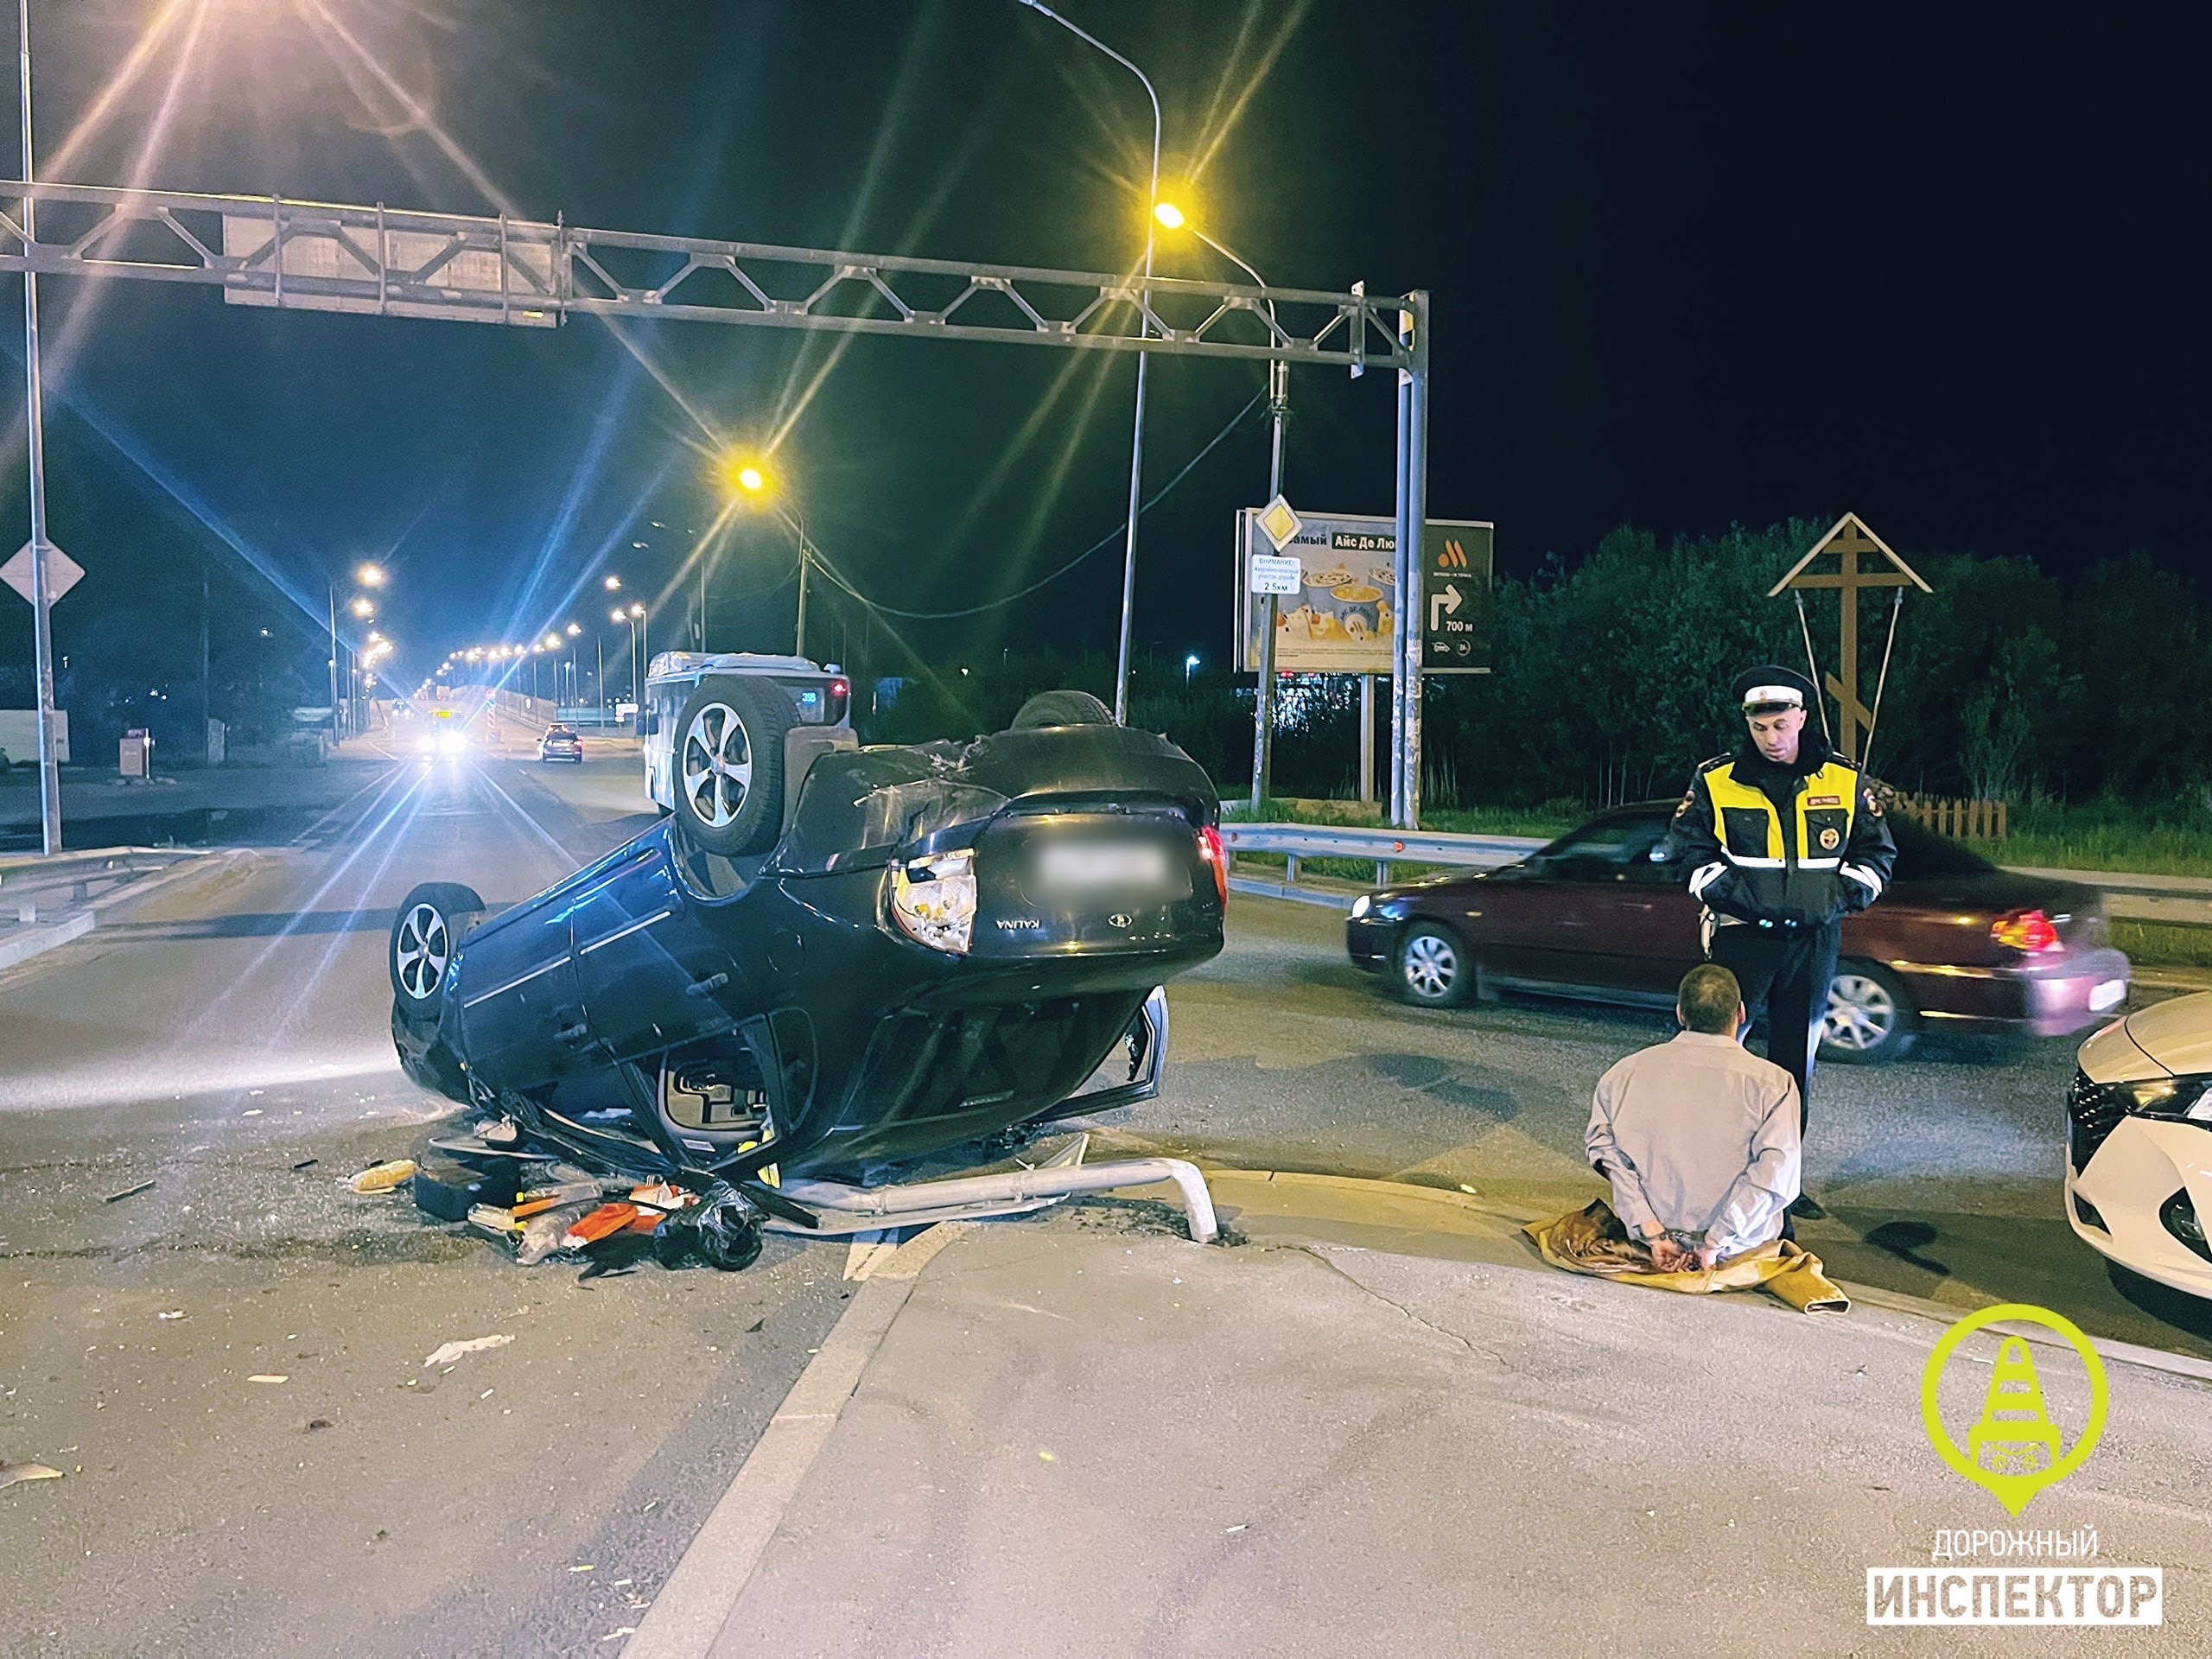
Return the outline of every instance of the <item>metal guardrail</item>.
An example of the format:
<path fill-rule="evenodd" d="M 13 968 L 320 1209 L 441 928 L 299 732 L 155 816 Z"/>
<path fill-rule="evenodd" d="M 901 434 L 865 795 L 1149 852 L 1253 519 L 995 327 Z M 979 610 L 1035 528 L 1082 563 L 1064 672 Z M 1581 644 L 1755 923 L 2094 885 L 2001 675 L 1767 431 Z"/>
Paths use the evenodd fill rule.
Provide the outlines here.
<path fill-rule="evenodd" d="M 1346 857 L 1374 861 L 1377 886 L 1388 883 L 1394 863 L 1412 862 L 1491 868 L 1516 861 L 1548 843 L 1547 838 L 1412 831 L 1355 826 L 1228 823 L 1220 827 L 1225 849 L 1232 855 L 1242 853 L 1285 855 L 1287 881 L 1296 882 L 1300 860 L 1310 857 Z"/>
<path fill-rule="evenodd" d="M 67 889 L 69 902 L 82 902 L 97 885 L 124 883 L 138 876 L 168 868 L 183 859 L 206 855 L 196 849 L 124 848 L 45 856 L 0 857 L 0 907 L 15 910 L 23 902 Z"/>

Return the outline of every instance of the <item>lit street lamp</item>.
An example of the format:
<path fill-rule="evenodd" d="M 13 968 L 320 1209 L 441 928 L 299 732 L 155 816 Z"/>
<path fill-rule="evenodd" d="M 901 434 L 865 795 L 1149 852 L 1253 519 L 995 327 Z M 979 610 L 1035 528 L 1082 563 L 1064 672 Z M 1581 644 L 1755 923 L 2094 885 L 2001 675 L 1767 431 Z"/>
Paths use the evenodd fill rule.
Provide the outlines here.
<path fill-rule="evenodd" d="M 1185 664 L 1185 671 L 1186 686 L 1190 683 L 1196 667 L 1199 664 L 1200 658 L 1197 653 L 1186 654 Z"/>
<path fill-rule="evenodd" d="M 1271 786 L 1277 599 L 1274 594 L 1255 595 L 1260 601 L 1260 637 L 1255 696 L 1251 804 L 1256 817 Z M 1272 359 L 1268 368 L 1271 425 L 1270 468 L 1268 499 L 1271 503 L 1281 496 L 1284 425 L 1287 405 L 1288 363 Z M 1260 289 L 1268 287 L 1265 280 L 1246 260 L 1198 226 L 1173 202 L 1160 200 L 1154 207 L 1154 219 L 1169 231 L 1185 229 L 1243 270 Z M 1370 679 L 1361 676 L 1363 732 L 1372 732 Z M 1269 333 L 1280 339 L 1274 301 L 1267 301 Z M 1364 756 L 1369 738 L 1363 736 L 1361 752 Z"/>
<path fill-rule="evenodd" d="M 798 547 L 798 594 L 795 633 L 795 655 L 804 658 L 808 594 L 808 573 L 811 558 L 804 525 L 804 504 L 800 501 L 793 511 L 777 506 L 776 511 L 794 531 Z M 769 479 L 756 464 L 732 462 L 726 469 L 728 477 L 758 505 L 765 504 L 771 487 Z"/>
<path fill-rule="evenodd" d="M 327 584 L 330 652 L 328 665 L 332 712 L 332 732 L 334 742 L 341 740 L 346 734 L 340 722 L 340 646 L 337 626 L 336 583 Z M 354 569 L 353 582 L 360 588 L 381 588 L 388 580 L 383 568 L 373 563 L 365 563 Z M 374 604 L 364 594 L 356 594 L 348 603 L 349 613 L 364 620 L 376 614 Z M 351 667 L 346 677 L 349 690 L 351 683 Z"/>
<path fill-rule="evenodd" d="M 1140 351 L 1138 359 L 1114 712 L 1117 723 L 1126 721 L 1136 552 L 1141 482 L 1141 458 L 1148 353 Z M 1148 282 L 1152 276 L 1154 250 L 1154 223 L 1158 203 L 1161 126 L 1159 100 L 1150 80 L 1134 62 L 1036 0 L 1018 1 L 1058 25 L 1129 70 L 1143 85 L 1152 108 L 1154 127 L 1147 211 L 1143 273 L 1147 283 L 1141 296 L 1145 308 L 1140 318 L 1140 339 L 1149 336 Z"/>

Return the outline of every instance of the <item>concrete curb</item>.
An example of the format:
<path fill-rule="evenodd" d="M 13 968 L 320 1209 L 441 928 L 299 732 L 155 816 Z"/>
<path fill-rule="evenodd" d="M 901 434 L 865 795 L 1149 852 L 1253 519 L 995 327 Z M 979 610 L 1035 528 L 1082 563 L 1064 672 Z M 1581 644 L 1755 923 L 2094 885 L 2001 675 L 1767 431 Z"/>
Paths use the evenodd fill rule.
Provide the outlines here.
<path fill-rule="evenodd" d="M 97 922 L 97 916 L 87 909 L 59 923 L 31 928 L 18 937 L 0 943 L 0 969 L 8 969 L 71 942 L 92 930 Z"/>
<path fill-rule="evenodd" d="M 1298 1173 L 1202 1166 L 1219 1200 L 1237 1204 L 1236 1191 L 1275 1200 L 1267 1212 L 1276 1219 L 1362 1220 L 1367 1226 L 1402 1228 L 1427 1220 L 1439 1230 L 1485 1237 L 1521 1237 L 1522 1224 L 1546 1218 L 1536 1211 L 1490 1204 L 1465 1193 L 1389 1180 Z M 2116 1339 L 2091 1336 L 2090 1345 L 2107 1361 L 2212 1383 L 2212 1362 Z M 1838 1279 L 1854 1304 L 1917 1317 L 1947 1328 L 1974 1309 Z M 2064 1339 L 2042 1325 L 2005 1324 L 1989 1329 L 2062 1346 Z M 1116 1196 L 1140 1197 L 1156 1188 L 1117 1189 Z M 1532 1248 L 1531 1265 L 1541 1266 Z"/>
<path fill-rule="evenodd" d="M 181 855 L 177 865 L 92 899 L 58 922 L 0 944 L 0 970 L 13 968 L 94 931 L 106 909 L 124 906 L 197 877 L 233 868 L 254 855 L 245 849 L 216 852 L 193 851 Z"/>
<path fill-rule="evenodd" d="M 624 1659 L 692 1659 L 708 1654 L 885 1336 L 906 1305 L 919 1272 L 967 1225 L 946 1223 L 926 1230 L 872 1268 L 819 1351 L 789 1390 L 765 1431 L 623 1649 Z"/>

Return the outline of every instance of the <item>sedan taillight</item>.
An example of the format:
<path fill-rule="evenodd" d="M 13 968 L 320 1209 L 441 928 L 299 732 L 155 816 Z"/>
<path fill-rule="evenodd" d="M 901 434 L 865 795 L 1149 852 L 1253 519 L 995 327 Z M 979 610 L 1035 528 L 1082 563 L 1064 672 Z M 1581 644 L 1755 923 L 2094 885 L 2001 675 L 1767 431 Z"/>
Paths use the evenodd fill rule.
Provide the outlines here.
<path fill-rule="evenodd" d="M 1991 937 L 1997 944 L 2030 954 L 2042 954 L 2063 950 L 2063 946 L 2056 926 L 2041 908 L 2012 912 L 1996 919 L 1991 926 Z"/>
<path fill-rule="evenodd" d="M 1218 899 L 1225 912 L 1229 890 L 1227 857 L 1222 836 L 1217 827 L 1204 824 L 1198 831 L 1198 850 L 1201 859 L 1211 867 Z"/>
<path fill-rule="evenodd" d="M 919 944 L 950 954 L 965 954 L 969 948 L 977 902 L 977 887 L 971 849 L 963 849 L 899 863 L 893 867 L 892 909 L 901 928 Z"/>

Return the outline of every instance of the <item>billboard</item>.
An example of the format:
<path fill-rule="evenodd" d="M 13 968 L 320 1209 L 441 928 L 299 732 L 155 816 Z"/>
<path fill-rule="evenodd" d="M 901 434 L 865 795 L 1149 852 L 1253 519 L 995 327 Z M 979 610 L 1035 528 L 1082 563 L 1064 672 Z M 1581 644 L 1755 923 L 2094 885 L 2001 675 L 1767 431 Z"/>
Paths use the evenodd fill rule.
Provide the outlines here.
<path fill-rule="evenodd" d="M 1279 551 L 1301 565 L 1298 592 L 1278 597 L 1274 665 L 1278 671 L 1389 675 L 1395 621 L 1395 524 L 1388 516 L 1300 514 L 1300 529 Z M 1484 672 L 1490 667 L 1489 626 L 1493 525 L 1487 522 L 1428 520 L 1422 552 L 1425 588 L 1424 667 L 1427 671 Z M 1258 671 L 1261 607 L 1249 590 L 1252 558 L 1278 551 L 1258 522 L 1259 509 L 1236 513 L 1237 637 L 1243 671 Z"/>

